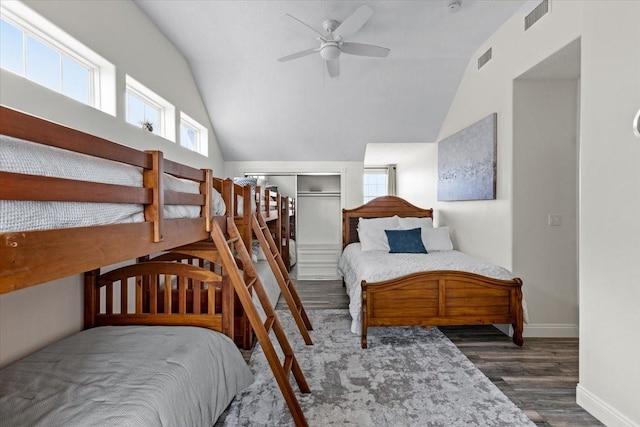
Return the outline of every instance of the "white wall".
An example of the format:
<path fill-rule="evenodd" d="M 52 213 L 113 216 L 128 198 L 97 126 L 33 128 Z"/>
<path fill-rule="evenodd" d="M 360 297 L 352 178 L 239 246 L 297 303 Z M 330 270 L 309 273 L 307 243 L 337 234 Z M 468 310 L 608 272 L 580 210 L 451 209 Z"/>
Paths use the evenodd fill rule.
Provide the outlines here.
<path fill-rule="evenodd" d="M 579 235 L 580 319 L 580 380 L 577 392 L 578 403 L 611 426 L 640 426 L 640 291 L 640 157 L 640 140 L 632 134 L 632 119 L 640 104 L 640 1 L 584 1 L 582 11 L 581 137 L 580 148 L 580 231 Z"/>
<path fill-rule="evenodd" d="M 582 51 L 580 104 L 579 255 L 580 378 L 577 393 L 578 403 L 609 426 L 640 426 L 640 375 L 638 329 L 640 325 L 640 247 L 637 243 L 640 238 L 640 141 L 633 136 L 631 122 L 640 100 L 640 2 L 630 1 L 554 1 L 550 12 L 525 33 L 521 16 L 514 16 L 479 48 L 464 76 L 441 132 L 439 140 L 493 112 L 498 112 L 498 192 L 496 201 L 439 203 L 435 207 L 458 232 L 459 247 L 513 269 L 515 249 L 523 237 L 514 238 L 514 169 L 519 167 L 514 151 L 513 80 L 563 47 L 580 37 Z M 478 72 L 475 57 L 493 47 L 493 59 Z M 535 311 L 538 320 L 553 319 L 554 314 L 536 306 Z M 529 289 L 525 280 L 525 292 L 531 293 L 536 289 Z"/>
<path fill-rule="evenodd" d="M 578 79 L 534 80 L 514 80 L 513 131 L 514 158 L 513 179 L 513 270 L 524 281 L 523 291 L 528 307 L 529 320 L 526 336 L 555 336 L 578 337 L 577 229 L 578 177 L 577 117 L 578 109 Z M 560 215 L 560 226 L 549 226 L 549 214 Z"/>
<path fill-rule="evenodd" d="M 27 5 L 116 66 L 117 113 L 114 117 L 23 79 L 4 70 L 0 70 L 0 104 L 39 116 L 140 149 L 158 149 L 164 152 L 166 158 L 200 168 L 211 168 L 217 176 L 222 174 L 223 163 L 212 127 L 187 63 L 180 53 L 132 2 L 128 1 L 25 1 Z M 74 276 L 39 286 L 0 296 L 0 365 L 4 365 L 25 354 L 82 328 L 82 276 Z M 130 75 L 175 105 L 177 113 L 182 110 L 209 129 L 209 159 L 124 122 L 125 73 Z"/>
<path fill-rule="evenodd" d="M 368 143 L 366 149 L 364 163 L 365 167 L 392 164 L 396 164 L 396 194 L 418 207 L 428 208 L 433 207 L 437 198 L 437 144 L 427 142 L 425 143 Z M 434 220 L 437 224 L 439 220 L 438 215 L 434 211 Z"/>

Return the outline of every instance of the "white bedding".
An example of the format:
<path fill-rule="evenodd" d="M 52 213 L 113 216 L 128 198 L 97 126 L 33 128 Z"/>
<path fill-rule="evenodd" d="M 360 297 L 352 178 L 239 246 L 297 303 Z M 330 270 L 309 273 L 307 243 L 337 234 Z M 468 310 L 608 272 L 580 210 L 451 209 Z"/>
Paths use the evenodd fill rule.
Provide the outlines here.
<path fill-rule="evenodd" d="M 143 177 L 141 168 L 70 151 L 0 135 L 0 171 L 44 176 L 137 187 L 143 187 Z M 0 200 L 0 232 L 39 230 L 137 222 L 144 222 L 143 204 L 49 202 Z M 192 181 L 179 179 L 166 174 L 162 177 L 165 189 L 195 194 L 199 193 L 199 185 Z M 200 206 L 166 205 L 163 216 L 167 219 L 194 218 L 200 214 Z M 212 215 L 224 215 L 226 208 L 221 195 L 213 188 Z"/>
<path fill-rule="evenodd" d="M 271 304 L 275 308 L 281 293 L 281 290 L 273 272 L 267 260 L 260 260 L 254 263 L 256 270 L 265 290 Z M 266 314 L 255 291 L 253 294 L 253 300 L 263 322 L 266 320 Z"/>
<path fill-rule="evenodd" d="M 297 258 L 296 241 L 292 239 L 290 239 L 289 244 L 289 251 L 290 267 L 293 267 L 297 262 Z"/>
<path fill-rule="evenodd" d="M 467 254 L 455 250 L 443 251 L 435 251 L 425 254 L 389 253 L 385 251 L 361 251 L 361 243 L 352 243 L 345 248 L 339 260 L 339 270 L 344 278 L 350 301 L 349 307 L 352 318 L 351 331 L 356 334 L 361 334 L 361 310 L 362 304 L 361 281 L 375 282 L 394 278 L 422 271 L 439 270 L 453 270 L 470 272 L 489 277 L 506 280 L 510 280 L 514 277 L 508 270 Z M 525 304 L 523 300 L 525 319 L 527 319 Z"/>
<path fill-rule="evenodd" d="M 0 370 L 0 423 L 3 427 L 24 426 L 129 426 L 133 427 L 174 426 L 212 426 L 236 394 L 253 382 L 253 376 L 236 345 L 223 334 L 202 328 L 171 326 L 111 326 L 85 330 L 55 343 Z"/>

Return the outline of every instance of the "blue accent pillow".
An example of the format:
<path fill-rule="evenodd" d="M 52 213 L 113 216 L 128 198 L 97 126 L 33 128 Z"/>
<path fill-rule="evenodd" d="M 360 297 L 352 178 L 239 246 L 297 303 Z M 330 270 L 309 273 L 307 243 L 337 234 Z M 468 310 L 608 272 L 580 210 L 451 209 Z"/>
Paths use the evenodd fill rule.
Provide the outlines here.
<path fill-rule="evenodd" d="M 390 248 L 389 253 L 422 253 L 426 254 L 427 252 L 422 241 L 421 234 L 421 228 L 413 228 L 415 229 L 401 230 L 385 230 Z"/>

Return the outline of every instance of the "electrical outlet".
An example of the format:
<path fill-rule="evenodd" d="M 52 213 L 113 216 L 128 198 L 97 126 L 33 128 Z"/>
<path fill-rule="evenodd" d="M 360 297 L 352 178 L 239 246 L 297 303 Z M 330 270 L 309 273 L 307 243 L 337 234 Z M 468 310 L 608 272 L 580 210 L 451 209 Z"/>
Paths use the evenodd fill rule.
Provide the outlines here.
<path fill-rule="evenodd" d="M 548 214 L 548 225 L 551 226 L 560 226 L 561 224 L 561 215 L 559 214 L 550 214 L 552 213 Z"/>

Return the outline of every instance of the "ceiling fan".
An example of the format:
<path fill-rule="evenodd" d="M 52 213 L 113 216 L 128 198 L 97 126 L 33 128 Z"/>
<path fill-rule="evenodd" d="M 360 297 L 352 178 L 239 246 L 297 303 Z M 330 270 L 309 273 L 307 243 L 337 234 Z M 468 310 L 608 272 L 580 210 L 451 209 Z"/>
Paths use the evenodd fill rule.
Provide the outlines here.
<path fill-rule="evenodd" d="M 344 41 L 348 38 L 353 35 L 369 20 L 374 11 L 367 5 L 362 5 L 341 23 L 333 19 L 325 20 L 322 25 L 326 33 L 324 34 L 294 16 L 288 14 L 286 15 L 304 25 L 319 35 L 316 39 L 320 42 L 320 46 L 312 48 L 283 57 L 277 60 L 283 62 L 307 56 L 319 52 L 321 57 L 325 60 L 327 71 L 330 77 L 335 77 L 339 75 L 339 56 L 343 53 L 353 55 L 371 57 L 385 57 L 389 54 L 390 49 L 373 45 Z"/>

